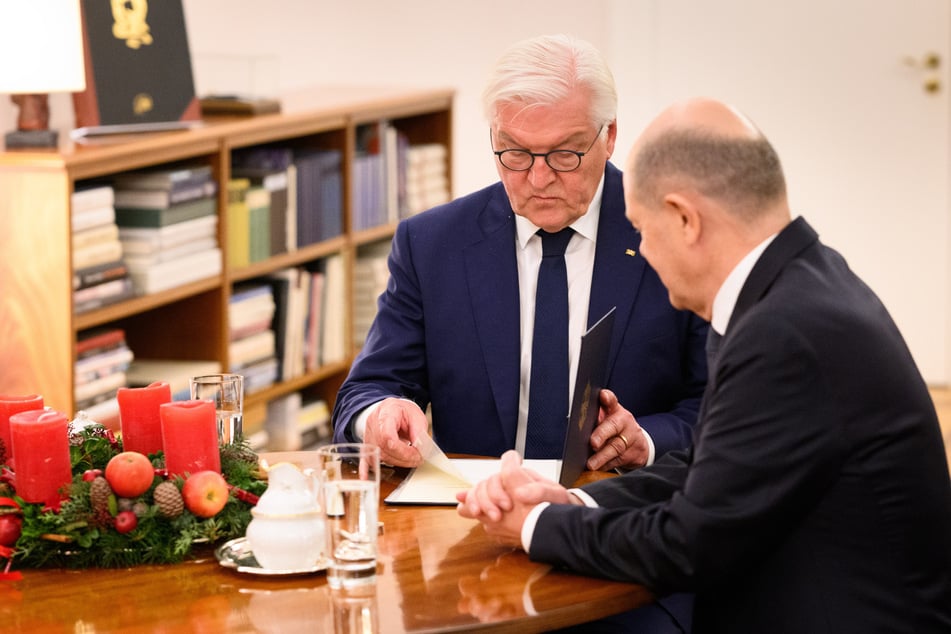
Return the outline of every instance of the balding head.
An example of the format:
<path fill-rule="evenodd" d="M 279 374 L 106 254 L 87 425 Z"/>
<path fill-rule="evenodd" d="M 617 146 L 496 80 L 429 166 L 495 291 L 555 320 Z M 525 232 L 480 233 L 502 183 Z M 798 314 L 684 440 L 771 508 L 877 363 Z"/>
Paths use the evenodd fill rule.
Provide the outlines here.
<path fill-rule="evenodd" d="M 784 178 L 778 157 L 767 140 L 749 119 L 725 104 L 708 99 L 696 99 L 667 108 L 645 129 L 630 153 L 624 176 L 627 216 L 641 234 L 641 252 L 652 265 L 668 289 L 673 306 L 688 309 L 709 320 L 715 295 L 736 264 L 755 246 L 790 222 Z"/>
<path fill-rule="evenodd" d="M 645 129 L 630 153 L 627 166 L 632 194 L 649 207 L 658 204 L 666 192 L 674 190 L 690 190 L 716 201 L 741 221 L 755 223 L 766 215 L 775 213 L 778 207 L 785 209 L 785 181 L 779 159 L 769 142 L 747 117 L 724 103 L 704 98 L 680 103 L 666 109 Z"/>

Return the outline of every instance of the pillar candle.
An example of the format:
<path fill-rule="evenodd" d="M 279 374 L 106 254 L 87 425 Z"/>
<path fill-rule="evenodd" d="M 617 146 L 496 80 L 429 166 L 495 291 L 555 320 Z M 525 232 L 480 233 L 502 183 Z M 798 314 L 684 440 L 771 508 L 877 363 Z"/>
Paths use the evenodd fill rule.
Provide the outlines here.
<path fill-rule="evenodd" d="M 209 400 L 172 401 L 159 406 L 166 467 L 170 475 L 181 475 L 206 470 L 220 471 L 220 459 L 215 404 Z"/>
<path fill-rule="evenodd" d="M 43 397 L 39 395 L 17 396 L 0 396 L 0 440 L 3 444 L 3 449 L 0 454 L 5 454 L 5 458 L 0 455 L 0 464 L 5 463 L 13 467 L 13 453 L 9 420 L 10 416 L 19 412 L 44 408 Z"/>
<path fill-rule="evenodd" d="M 117 391 L 117 398 L 119 409 L 120 426 L 124 450 L 137 452 L 147 455 L 156 453 L 163 450 L 163 442 L 159 408 L 161 404 L 172 401 L 170 385 L 166 382 L 154 382 L 146 387 L 134 388 L 121 387 Z"/>
<path fill-rule="evenodd" d="M 53 504 L 61 498 L 60 489 L 71 482 L 72 476 L 68 432 L 68 420 L 65 414 L 52 410 L 36 409 L 17 413 L 10 417 L 10 430 L 14 453 L 17 457 L 15 468 L 16 482 L 16 493 L 26 501 L 32 503 Z"/>

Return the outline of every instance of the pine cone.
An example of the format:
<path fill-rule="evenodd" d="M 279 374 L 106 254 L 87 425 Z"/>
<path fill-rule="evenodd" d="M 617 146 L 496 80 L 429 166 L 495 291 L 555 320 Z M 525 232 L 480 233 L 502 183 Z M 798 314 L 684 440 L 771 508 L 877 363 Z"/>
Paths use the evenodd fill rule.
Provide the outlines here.
<path fill-rule="evenodd" d="M 184 507 L 184 502 L 181 493 L 176 485 L 170 481 L 165 481 L 156 486 L 153 493 L 153 500 L 158 507 L 161 514 L 166 517 L 171 518 L 177 517 L 183 513 Z"/>
<path fill-rule="evenodd" d="M 111 487 L 103 476 L 97 476 L 92 481 L 90 485 L 90 494 L 89 492 L 91 506 L 94 513 L 100 514 L 104 512 L 108 513 L 108 508 L 109 498 L 112 493 Z"/>

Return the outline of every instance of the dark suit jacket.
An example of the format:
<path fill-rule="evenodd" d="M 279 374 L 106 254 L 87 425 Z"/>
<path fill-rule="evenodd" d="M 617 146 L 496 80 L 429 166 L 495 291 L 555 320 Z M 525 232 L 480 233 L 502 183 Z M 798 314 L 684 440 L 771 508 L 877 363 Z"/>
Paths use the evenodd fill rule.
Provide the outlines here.
<path fill-rule="evenodd" d="M 641 582 L 658 591 L 696 590 L 694 632 L 796 632 L 800 633 L 951 632 L 951 485 L 933 402 L 898 330 L 877 297 L 855 276 L 837 253 L 822 245 L 806 222 L 798 218 L 769 245 L 744 285 L 711 372 L 691 450 L 668 455 L 652 467 L 585 488 L 603 507 L 594 511 L 572 506 L 551 506 L 541 513 L 530 548 L 531 557 L 588 574 Z"/>
<path fill-rule="evenodd" d="M 335 441 L 341 442 L 351 418 L 371 403 L 393 395 L 412 399 L 424 409 L 431 403 L 435 440 L 445 451 L 496 456 L 515 446 L 519 389 L 519 294 L 517 270 L 515 216 L 500 183 L 399 223 L 393 240 L 388 288 L 378 301 L 379 311 L 364 346 L 338 394 L 334 410 Z M 609 164 L 606 169 L 588 316 L 589 326 L 616 305 L 607 384 L 652 436 L 658 455 L 689 444 L 706 377 L 704 346 L 707 323 L 670 306 L 666 288 L 638 252 L 639 235 L 626 219 L 620 171 Z"/>

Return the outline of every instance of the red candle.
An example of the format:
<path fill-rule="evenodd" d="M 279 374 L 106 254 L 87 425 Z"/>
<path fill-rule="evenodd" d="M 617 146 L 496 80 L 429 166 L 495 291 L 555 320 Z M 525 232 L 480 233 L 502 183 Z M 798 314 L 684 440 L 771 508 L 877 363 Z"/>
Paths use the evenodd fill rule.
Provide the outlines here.
<path fill-rule="evenodd" d="M 72 481 L 68 433 L 68 421 L 66 415 L 56 411 L 40 409 L 20 412 L 10 417 L 10 427 L 12 443 L 17 458 L 15 471 L 16 479 L 16 493 L 27 502 L 53 504 L 61 498 L 60 489 Z"/>
<path fill-rule="evenodd" d="M 217 429 L 215 404 L 209 400 L 173 401 L 159 405 L 166 466 L 170 475 L 181 475 L 206 470 L 220 471 L 220 459 Z"/>
<path fill-rule="evenodd" d="M 166 382 L 154 382 L 146 387 L 134 388 L 118 387 L 117 394 L 123 449 L 127 451 L 134 451 L 147 455 L 156 453 L 163 450 L 162 431 L 159 410 L 160 404 L 172 402 L 170 385 Z"/>
<path fill-rule="evenodd" d="M 39 395 L 31 395 L 27 396 L 0 396 L 0 440 L 4 444 L 0 454 L 0 464 L 7 464 L 13 467 L 13 452 L 9 420 L 10 416 L 19 412 L 43 408 L 43 397 Z"/>

